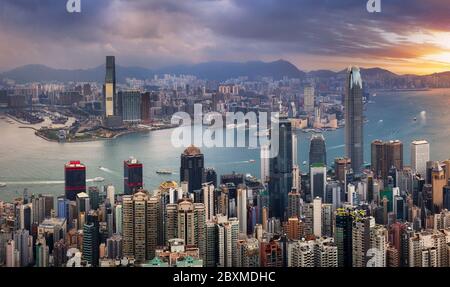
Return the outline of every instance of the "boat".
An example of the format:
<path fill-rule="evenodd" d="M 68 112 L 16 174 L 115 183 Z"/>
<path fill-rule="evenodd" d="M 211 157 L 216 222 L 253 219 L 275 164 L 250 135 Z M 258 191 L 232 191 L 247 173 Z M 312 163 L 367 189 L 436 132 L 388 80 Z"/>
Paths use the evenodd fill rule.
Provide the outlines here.
<path fill-rule="evenodd" d="M 156 173 L 159 174 L 164 175 L 168 175 L 172 174 L 172 171 L 166 170 L 157 170 Z"/>
<path fill-rule="evenodd" d="M 251 159 L 247 162 L 252 163 L 257 162 L 253 159 Z"/>
<path fill-rule="evenodd" d="M 106 180 L 102 177 L 95 177 L 93 180 L 93 182 L 102 182 Z"/>
<path fill-rule="evenodd" d="M 7 186 L 5 183 L 0 183 L 0 188 L 3 188 Z"/>
<path fill-rule="evenodd" d="M 415 121 L 417 121 L 417 118 L 415 117 L 412 119 Z"/>
<path fill-rule="evenodd" d="M 303 165 L 306 165 L 307 163 L 307 161 L 303 161 Z"/>

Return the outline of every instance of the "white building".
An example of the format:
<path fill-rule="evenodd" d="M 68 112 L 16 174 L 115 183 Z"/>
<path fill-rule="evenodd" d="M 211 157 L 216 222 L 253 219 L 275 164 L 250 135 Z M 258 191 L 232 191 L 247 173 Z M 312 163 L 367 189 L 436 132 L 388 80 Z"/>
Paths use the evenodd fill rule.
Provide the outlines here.
<path fill-rule="evenodd" d="M 416 140 L 418 141 L 413 141 L 411 144 L 411 166 L 414 172 L 419 173 L 423 178 L 425 178 L 426 174 L 426 164 L 430 159 L 430 148 L 429 143 L 425 140 Z"/>

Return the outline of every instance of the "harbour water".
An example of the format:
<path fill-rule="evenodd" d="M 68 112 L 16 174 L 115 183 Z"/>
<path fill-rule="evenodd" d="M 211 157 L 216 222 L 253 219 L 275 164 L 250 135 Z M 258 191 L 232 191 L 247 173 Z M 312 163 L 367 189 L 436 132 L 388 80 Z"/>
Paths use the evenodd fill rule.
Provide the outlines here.
<path fill-rule="evenodd" d="M 52 143 L 35 136 L 32 129 L 19 129 L 20 124 L 11 124 L 4 120 L 0 120 L 0 182 L 8 185 L 4 188 L 0 188 L 0 200 L 11 200 L 19 196 L 24 188 L 28 188 L 28 192 L 59 195 L 64 193 L 64 164 L 71 160 L 78 160 L 87 165 L 87 178 L 104 177 L 105 181 L 100 183 L 89 180 L 88 185 L 113 184 L 120 193 L 123 188 L 123 161 L 133 156 L 143 162 L 145 187 L 151 190 L 157 187 L 163 180 L 179 180 L 180 155 L 184 148 L 176 148 L 171 145 L 171 130 L 163 130 L 140 134 L 133 134 L 106 141 L 78 143 Z M 368 120 L 364 127 L 365 162 L 370 162 L 370 142 L 375 139 L 387 140 L 398 139 L 404 142 L 404 161 L 407 166 L 410 161 L 410 142 L 415 139 L 427 139 L 430 143 L 432 160 L 450 159 L 450 90 L 446 89 L 425 91 L 391 92 L 378 93 L 366 107 L 365 115 Z M 248 173 L 259 177 L 260 165 L 258 149 L 238 148 L 200 148 L 205 156 L 205 165 L 216 169 L 218 175 L 235 171 L 241 173 Z M 327 160 L 330 165 L 335 157 L 344 155 L 344 129 L 324 133 L 327 149 Z M 308 160 L 310 134 L 298 131 L 298 161 L 302 170 L 307 169 L 301 163 Z M 174 173 L 170 175 L 157 175 L 156 170 L 169 170 Z"/>

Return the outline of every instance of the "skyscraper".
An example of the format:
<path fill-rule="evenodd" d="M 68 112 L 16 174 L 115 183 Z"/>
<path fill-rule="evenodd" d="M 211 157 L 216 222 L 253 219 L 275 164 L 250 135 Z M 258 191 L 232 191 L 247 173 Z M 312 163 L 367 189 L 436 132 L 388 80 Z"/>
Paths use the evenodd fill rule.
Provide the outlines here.
<path fill-rule="evenodd" d="M 118 102 L 116 96 L 116 83 L 115 60 L 115 56 L 106 56 L 106 72 L 104 90 L 104 103 L 105 117 L 114 116 L 119 115 L 118 108 Z"/>
<path fill-rule="evenodd" d="M 118 94 L 118 98 L 121 104 L 121 108 L 120 109 L 123 121 L 130 123 L 136 123 L 142 121 L 142 96 L 139 90 L 131 90 L 129 91 L 120 91 Z"/>
<path fill-rule="evenodd" d="M 122 226 L 123 232 L 123 256 L 134 257 L 137 262 L 143 262 L 152 259 L 152 253 L 156 247 L 157 235 L 155 228 L 157 225 L 154 220 L 156 219 L 154 210 L 151 209 L 155 207 L 154 206 L 147 191 L 141 189 L 132 195 L 125 195 L 123 198 L 123 206 L 122 213 L 123 222 Z"/>
<path fill-rule="evenodd" d="M 134 191 L 143 187 L 143 164 L 138 161 L 138 160 L 134 158 L 130 158 L 129 160 L 125 161 L 124 162 L 124 191 L 125 195 L 131 195 Z"/>
<path fill-rule="evenodd" d="M 352 169 L 351 168 L 351 163 L 350 159 L 346 158 L 336 158 L 334 162 L 335 168 L 334 166 L 335 174 L 335 179 L 342 182 L 345 182 L 346 178 L 346 170 Z"/>
<path fill-rule="evenodd" d="M 418 173 L 423 177 L 421 178 L 426 178 L 426 173 L 427 165 L 426 163 L 430 160 L 429 149 L 430 148 L 429 143 L 425 140 L 418 140 L 412 142 L 410 147 L 411 151 L 411 166 L 414 172 Z"/>
<path fill-rule="evenodd" d="M 323 199 L 325 198 L 326 182 L 327 171 L 325 165 L 318 163 L 316 164 L 311 165 L 310 170 L 310 180 L 311 198 L 319 197 Z"/>
<path fill-rule="evenodd" d="M 260 170 L 261 176 L 261 180 L 265 183 L 269 181 L 269 163 L 270 153 L 269 146 L 267 145 L 263 145 L 261 146 L 260 157 L 260 161 L 261 166 Z"/>
<path fill-rule="evenodd" d="M 98 266 L 99 262 L 99 249 L 100 241 L 98 215 L 96 211 L 91 211 L 87 216 L 86 222 L 83 226 L 83 253 L 82 251 L 83 259 L 85 260 L 92 266 Z"/>
<path fill-rule="evenodd" d="M 443 205 L 443 200 L 444 186 L 446 186 L 447 182 L 445 177 L 445 173 L 439 162 L 434 162 L 432 172 L 432 201 L 433 205 L 432 207 L 434 212 L 437 213 L 442 209 Z"/>
<path fill-rule="evenodd" d="M 304 89 L 304 111 L 307 112 L 313 112 L 314 110 L 315 99 L 314 97 L 315 91 L 313 86 L 306 86 Z"/>
<path fill-rule="evenodd" d="M 345 113 L 345 145 L 346 155 L 351 161 L 351 165 L 354 172 L 358 173 L 362 170 L 364 162 L 363 155 L 363 121 L 364 123 L 363 114 L 363 87 L 362 80 L 359 68 L 355 67 L 350 67 L 348 71 L 346 86 L 344 103 Z"/>
<path fill-rule="evenodd" d="M 245 234 L 247 234 L 247 187 L 243 185 L 239 185 L 237 191 L 237 214 L 239 222 L 239 229 L 240 233 Z"/>
<path fill-rule="evenodd" d="M 292 187 L 292 130 L 291 123 L 285 118 L 280 117 L 278 125 L 279 149 L 278 154 L 274 157 L 270 159 L 270 176 L 269 183 L 270 205 L 271 205 L 270 210 L 272 217 L 284 218 L 285 210 L 287 206 L 287 196 Z M 276 134 L 271 136 L 277 136 Z"/>
<path fill-rule="evenodd" d="M 371 164 L 372 170 L 376 176 L 386 180 L 389 174 L 390 168 L 394 167 L 398 170 L 403 170 L 403 143 L 398 140 L 394 140 L 386 142 L 379 140 L 374 140 L 371 145 Z"/>
<path fill-rule="evenodd" d="M 322 164 L 326 165 L 327 164 L 326 157 L 326 153 L 325 140 L 322 134 L 313 134 L 310 141 L 309 162 L 310 165 L 317 164 Z"/>
<path fill-rule="evenodd" d="M 86 167 L 78 161 L 71 161 L 65 165 L 65 195 L 67 199 L 72 201 L 76 200 L 76 195 L 82 192 L 86 192 Z"/>
<path fill-rule="evenodd" d="M 187 181 L 188 183 L 188 192 L 191 193 L 202 188 L 203 179 L 204 175 L 204 156 L 201 152 L 200 149 L 192 145 L 190 147 L 186 148 L 181 156 L 180 177 L 180 182 Z"/>
<path fill-rule="evenodd" d="M 335 242 L 338 248 L 338 267 L 352 267 L 352 234 L 353 220 L 352 211 L 347 209 L 339 208 L 336 212 L 336 228 L 334 236 Z"/>

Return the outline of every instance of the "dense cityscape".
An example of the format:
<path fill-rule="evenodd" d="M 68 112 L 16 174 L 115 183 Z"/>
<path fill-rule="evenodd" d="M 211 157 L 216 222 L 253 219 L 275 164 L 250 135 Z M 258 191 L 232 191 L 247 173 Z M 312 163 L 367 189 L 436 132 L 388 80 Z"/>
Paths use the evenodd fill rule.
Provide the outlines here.
<path fill-rule="evenodd" d="M 103 185 L 104 178 L 94 178 L 95 185 L 88 185 L 87 166 L 75 158 L 68 159 L 64 169 L 64 187 L 60 196 L 49 194 L 35 194 L 31 187 L 12 202 L 0 201 L 0 267 L 121 267 L 125 266 L 152 267 L 449 267 L 450 260 L 450 160 L 430 161 L 430 144 L 426 138 L 404 143 L 395 138 L 370 142 L 365 141 L 365 106 L 370 104 L 374 96 L 365 85 L 365 79 L 358 67 L 350 67 L 343 76 L 325 84 L 312 77 L 301 79 L 285 77 L 279 80 L 267 77 L 254 80 L 239 78 L 220 82 L 203 80 L 192 76 L 155 76 L 149 80 L 127 79 L 126 85 L 117 84 L 115 56 L 107 56 L 104 83 L 36 83 L 23 85 L 9 82 L 0 93 L 4 121 L 36 127 L 35 136 L 64 144 L 113 138 L 125 134 L 172 128 L 171 115 L 183 111 L 194 117 L 194 105 L 201 103 L 205 112 L 213 111 L 224 115 L 228 112 L 277 112 L 281 115 L 277 121 L 279 152 L 275 157 L 268 157 L 266 147 L 260 146 L 260 177 L 232 172 L 221 174 L 206 166 L 202 148 L 193 145 L 187 146 L 179 158 L 179 181 L 158 181 L 159 188 L 150 190 L 144 185 L 145 167 L 138 157 L 114 159 L 123 163 L 123 186 Z M 328 164 L 325 131 L 333 131 L 344 128 L 345 153 Z M 309 139 L 309 160 L 300 163 L 298 154 L 296 129 Z M 410 145 L 410 162 L 404 162 L 404 145 Z M 364 159 L 364 145 L 370 145 L 370 159 Z M 272 128 L 257 132 L 271 135 Z M 174 172 L 160 169 L 158 173 L 169 174 Z M 223 128 L 239 129 L 237 125 Z M 0 188 L 9 188 L 4 182 Z"/>

